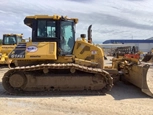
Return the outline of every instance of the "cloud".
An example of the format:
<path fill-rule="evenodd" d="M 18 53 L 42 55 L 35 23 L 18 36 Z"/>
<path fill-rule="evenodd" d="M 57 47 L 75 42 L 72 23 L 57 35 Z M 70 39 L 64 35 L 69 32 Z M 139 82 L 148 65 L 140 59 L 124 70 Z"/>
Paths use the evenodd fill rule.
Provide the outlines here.
<path fill-rule="evenodd" d="M 94 0 L 66 0 L 69 1 L 78 2 L 85 3 L 89 3 L 93 1 Z"/>
<path fill-rule="evenodd" d="M 136 1 L 145 1 L 143 0 L 126 0 L 129 1 L 133 2 Z"/>
<path fill-rule="evenodd" d="M 90 24 L 94 25 L 93 26 L 93 40 L 101 42 L 108 39 L 124 39 L 131 38 L 131 36 L 136 39 L 145 39 L 153 36 L 153 31 L 152 33 L 153 27 L 153 9 L 152 4 L 153 6 L 153 1 L 151 0 L 116 0 L 118 1 L 112 0 L 57 0 L 59 1 L 51 0 L 44 0 L 46 1 L 38 0 L 19 0 L 21 1 L 13 0 L 6 0 L 0 2 L 0 35 L 1 37 L 3 33 L 23 33 L 26 38 L 31 36 L 31 29 L 25 25 L 24 25 L 23 21 L 25 17 L 25 16 L 32 15 L 42 14 L 49 15 L 57 14 L 66 16 L 70 17 L 79 18 L 79 22 L 77 25 L 77 32 L 76 34 L 78 38 L 81 33 L 87 33 L 87 29 Z"/>

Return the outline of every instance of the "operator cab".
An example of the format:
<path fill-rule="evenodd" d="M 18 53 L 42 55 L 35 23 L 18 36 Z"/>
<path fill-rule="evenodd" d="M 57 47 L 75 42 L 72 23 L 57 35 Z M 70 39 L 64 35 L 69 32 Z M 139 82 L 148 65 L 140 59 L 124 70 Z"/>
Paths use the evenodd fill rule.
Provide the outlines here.
<path fill-rule="evenodd" d="M 22 40 L 22 35 L 12 34 L 4 34 L 3 36 L 3 40 L 2 44 L 5 45 L 14 45 L 20 43 Z"/>
<path fill-rule="evenodd" d="M 58 48 L 59 53 L 57 54 L 64 55 L 71 55 L 72 53 L 75 41 L 75 24 L 77 23 L 77 19 L 71 19 L 66 17 L 53 15 L 54 16 L 42 15 L 36 15 L 34 16 L 29 16 L 25 18 L 24 23 L 27 25 L 32 28 L 32 42 L 57 42 L 57 46 L 59 49 Z"/>

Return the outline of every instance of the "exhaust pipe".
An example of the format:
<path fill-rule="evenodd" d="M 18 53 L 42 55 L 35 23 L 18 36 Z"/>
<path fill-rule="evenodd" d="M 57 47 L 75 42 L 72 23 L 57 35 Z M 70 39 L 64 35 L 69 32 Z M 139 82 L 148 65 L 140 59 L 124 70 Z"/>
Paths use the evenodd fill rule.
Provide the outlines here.
<path fill-rule="evenodd" d="M 92 26 L 91 24 L 88 28 L 88 43 L 92 43 L 92 29 L 91 31 Z"/>

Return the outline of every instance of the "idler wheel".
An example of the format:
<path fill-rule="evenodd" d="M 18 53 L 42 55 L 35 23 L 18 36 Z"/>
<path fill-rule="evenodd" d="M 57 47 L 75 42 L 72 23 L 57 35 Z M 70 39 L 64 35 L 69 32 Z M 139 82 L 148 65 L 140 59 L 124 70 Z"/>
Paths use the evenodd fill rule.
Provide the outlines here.
<path fill-rule="evenodd" d="M 10 85 L 15 88 L 20 88 L 25 84 L 26 80 L 25 76 L 22 74 L 18 73 L 14 73 L 14 74 L 10 76 L 9 81 Z"/>

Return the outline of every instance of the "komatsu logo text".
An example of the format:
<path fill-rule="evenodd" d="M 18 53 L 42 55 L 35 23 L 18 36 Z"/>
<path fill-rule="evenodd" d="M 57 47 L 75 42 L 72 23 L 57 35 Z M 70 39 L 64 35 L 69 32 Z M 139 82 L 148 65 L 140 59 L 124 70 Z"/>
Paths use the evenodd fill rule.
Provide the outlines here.
<path fill-rule="evenodd" d="M 36 52 L 38 48 L 35 46 L 30 46 L 26 48 L 26 51 L 29 52 Z"/>

